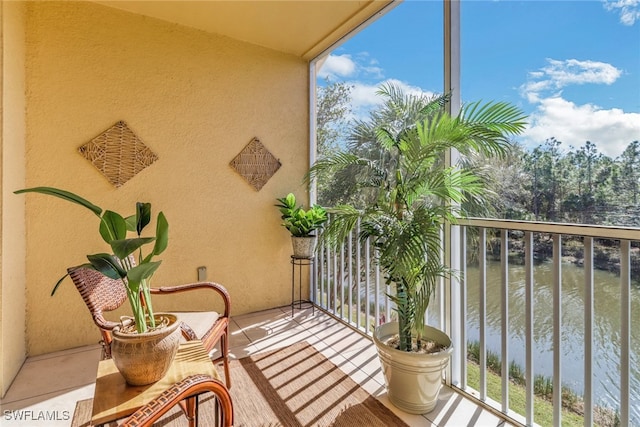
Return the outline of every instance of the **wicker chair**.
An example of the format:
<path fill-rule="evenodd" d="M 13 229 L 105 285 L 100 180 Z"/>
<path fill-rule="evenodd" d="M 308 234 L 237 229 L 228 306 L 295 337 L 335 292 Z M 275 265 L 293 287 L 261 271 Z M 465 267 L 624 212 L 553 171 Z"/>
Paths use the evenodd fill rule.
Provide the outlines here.
<path fill-rule="evenodd" d="M 222 300 L 224 304 L 223 314 L 212 311 L 200 312 L 181 311 L 172 313 L 177 315 L 181 323 L 182 334 L 185 340 L 200 339 L 207 352 L 211 352 L 219 342 L 221 355 L 211 361 L 215 364 L 223 362 L 226 386 L 230 389 L 231 385 L 228 354 L 229 348 L 229 331 L 230 297 L 227 291 L 222 285 L 211 282 L 200 282 L 169 287 L 152 288 L 150 293 L 165 295 L 201 289 L 214 291 Z M 118 309 L 127 299 L 125 286 L 121 281 L 108 278 L 98 271 L 81 266 L 69 268 L 68 272 L 76 287 L 80 293 L 102 335 L 102 359 L 112 358 L 110 345 L 112 340 L 111 330 L 120 323 L 106 320 L 102 313 Z"/>
<path fill-rule="evenodd" d="M 191 403 L 188 407 L 187 416 L 190 425 L 198 425 L 197 419 L 198 415 L 194 397 L 203 392 L 212 392 L 216 399 L 216 417 L 218 421 L 217 426 L 228 427 L 233 426 L 233 407 L 231 397 L 226 387 L 220 382 L 206 375 L 194 375 L 186 378 L 165 391 L 146 405 L 124 420 L 120 427 L 151 427 L 157 420 L 174 406 L 191 399 Z"/>

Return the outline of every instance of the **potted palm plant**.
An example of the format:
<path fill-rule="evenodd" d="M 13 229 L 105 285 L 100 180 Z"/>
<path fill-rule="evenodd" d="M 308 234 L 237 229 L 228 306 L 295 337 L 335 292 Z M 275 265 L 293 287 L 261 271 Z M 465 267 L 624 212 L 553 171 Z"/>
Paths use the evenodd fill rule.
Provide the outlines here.
<path fill-rule="evenodd" d="M 507 153 L 510 144 L 508 137 L 524 131 L 525 117 L 518 109 L 506 103 L 468 104 L 454 118 L 445 111 L 447 96 L 436 97 L 417 104 L 415 98 L 403 96 L 395 86 L 384 86 L 377 92 L 384 97 L 390 111 L 397 115 L 398 105 L 412 105 L 410 113 L 393 117 L 368 132 L 362 132 L 362 122 L 357 135 L 374 135 L 374 139 L 369 141 L 368 156 L 359 156 L 350 152 L 339 152 L 318 160 L 310 169 L 309 178 L 314 179 L 319 173 L 344 171 L 347 167 L 355 174 L 361 195 L 352 200 L 369 200 L 362 205 L 342 204 L 328 209 L 331 219 L 321 236 L 321 242 L 332 247 L 338 247 L 355 227 L 360 224 L 359 240 L 363 242 L 370 241 L 386 282 L 393 289 L 388 294 L 394 303 L 398 321 L 384 324 L 375 328 L 374 339 L 383 368 L 390 401 L 404 411 L 419 414 L 431 411 L 435 406 L 442 381 L 442 371 L 448 364 L 452 349 L 451 340 L 445 333 L 426 325 L 426 311 L 440 279 L 455 274 L 442 260 L 443 243 L 440 232 L 444 224 L 454 223 L 465 214 L 463 206 L 469 200 L 481 204 L 486 190 L 480 175 L 462 163 L 447 167 L 444 163 L 444 154 L 450 150 L 457 150 L 463 157 L 475 154 L 502 156 Z"/>
<path fill-rule="evenodd" d="M 166 313 L 154 313 L 152 304 L 149 281 L 162 262 L 153 258 L 165 251 L 168 244 L 168 223 L 162 211 L 157 215 L 155 237 L 143 237 L 142 232 L 151 220 L 151 204 L 138 202 L 133 215 L 125 217 L 115 212 L 101 208 L 74 193 L 50 187 L 36 187 L 15 191 L 16 194 L 33 192 L 57 197 L 81 206 L 89 210 L 99 218 L 99 234 L 110 247 L 112 253 L 102 253 L 87 255 L 88 263 L 81 266 L 93 269 L 114 280 L 121 280 L 125 287 L 133 318 L 124 319 L 121 327 L 113 331 L 112 355 L 116 365 L 128 382 L 133 385 L 146 385 L 163 377 L 176 353 L 179 345 L 180 331 L 176 316 Z M 128 356 L 135 358 L 145 357 L 145 374 L 143 379 L 138 373 L 127 370 L 131 365 Z M 153 357 L 131 353 L 133 348 L 142 350 L 146 348 Z M 165 358 L 158 357 L 158 345 L 167 349 Z M 152 248 L 146 256 L 142 253 L 143 246 L 153 244 Z M 67 274 L 54 285 L 53 295 Z M 127 238 L 128 231 L 134 233 L 134 237 Z M 143 343 L 147 341 L 155 343 L 149 347 Z M 157 363 L 157 369 L 149 367 L 153 362 Z"/>
<path fill-rule="evenodd" d="M 316 240 L 316 235 L 312 233 L 321 227 L 327 220 L 327 214 L 325 209 L 318 205 L 314 205 L 307 210 L 303 209 L 302 206 L 297 206 L 295 195 L 290 192 L 287 196 L 276 199 L 279 203 L 274 206 L 279 208 L 281 214 L 282 224 L 291 234 L 292 238 L 293 254 L 294 258 L 310 258 L 314 255 Z"/>

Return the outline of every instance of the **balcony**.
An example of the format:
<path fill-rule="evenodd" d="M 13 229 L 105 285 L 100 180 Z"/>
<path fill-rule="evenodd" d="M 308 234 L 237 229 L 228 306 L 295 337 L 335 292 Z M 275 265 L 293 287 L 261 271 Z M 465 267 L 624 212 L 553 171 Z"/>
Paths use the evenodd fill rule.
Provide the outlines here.
<path fill-rule="evenodd" d="M 232 319 L 231 354 L 235 358 L 288 346 L 301 341 L 307 341 L 368 392 L 390 408 L 410 426 L 458 426 L 462 425 L 499 426 L 509 425 L 504 420 L 448 387 L 443 388 L 440 397 L 440 402 L 434 411 L 423 416 L 406 414 L 397 410 L 388 402 L 384 388 L 384 380 L 373 344 L 368 337 L 339 321 L 335 317 L 317 309 L 312 313 L 311 309 L 296 311 L 292 318 L 290 306 L 238 316 Z M 2 402 L 3 414 L 3 425 L 14 427 L 33 427 L 33 421 L 20 421 L 16 419 L 22 411 L 56 411 L 62 419 L 66 413 L 67 419 L 53 422 L 47 421 L 47 426 L 68 426 L 77 401 L 93 397 L 95 375 L 100 354 L 100 346 L 94 345 L 28 358 Z M 241 390 L 231 388 L 234 399 L 251 399 L 251 396 L 243 396 Z M 12 414 L 11 419 L 7 418 L 7 410 Z"/>
<path fill-rule="evenodd" d="M 605 374 L 616 389 L 609 390 L 614 416 L 623 425 L 633 425 L 638 416 L 635 398 L 638 394 L 638 383 L 630 367 L 637 356 L 638 337 L 631 332 L 632 306 L 639 302 L 632 280 L 638 280 L 632 261 L 636 242 L 640 240 L 640 229 L 483 220 L 468 220 L 453 234 L 461 242 L 451 262 L 463 265 L 458 291 L 446 292 L 448 284 L 442 284 L 429 317 L 431 322 L 450 332 L 456 348 L 439 404 L 434 412 L 421 416 L 411 416 L 395 410 L 409 425 L 475 425 L 533 424 L 558 425 L 568 421 L 567 411 L 560 411 L 562 397 L 556 389 L 545 398 L 553 404 L 552 422 L 541 423 L 536 411 L 540 401 L 534 391 L 535 376 L 542 372 L 549 376 L 553 383 L 567 383 L 567 366 L 578 372 L 584 387 L 579 395 L 585 412 L 579 416 L 581 425 L 601 424 L 602 396 L 602 351 L 601 328 L 618 328 L 608 330 L 614 368 Z M 393 306 L 384 296 L 385 286 L 368 248 L 347 243 L 337 254 L 324 249 L 316 262 L 315 298 L 321 309 L 312 314 L 309 309 L 296 312 L 292 318 L 289 306 L 234 317 L 232 325 L 232 355 L 236 358 L 305 341 L 310 343 L 371 394 L 393 409 L 385 398 L 384 382 L 374 347 L 368 335 L 372 325 L 393 317 Z M 90 346 L 29 358 L 2 402 L 4 410 L 44 410 L 73 411 L 76 401 L 92 397 L 99 346 Z M 497 393 L 488 389 L 491 346 L 497 344 L 501 372 L 508 372 L 511 359 L 522 353 L 525 403 L 522 412 L 514 410 L 510 394 L 516 386 L 503 375 L 499 381 L 502 389 Z M 594 240 L 614 240 L 612 251 L 619 253 L 620 274 L 606 302 L 595 297 L 602 284 L 596 279 Z M 583 262 L 571 267 L 564 263 L 563 243 L 580 241 Z M 478 378 L 473 381 L 469 375 L 467 341 L 477 340 Z M 567 286 L 571 269 L 581 269 L 580 299 Z M 523 255 L 518 263 L 506 235 L 516 236 L 523 245 Z M 581 332 L 577 350 L 574 341 L 567 342 L 565 332 L 577 326 Z M 548 261 L 540 262 L 542 240 L 552 247 Z M 602 323 L 603 310 L 613 312 L 614 321 L 609 324 Z M 546 344 L 550 356 L 539 362 L 541 342 Z M 546 280 L 540 280 L 537 273 L 544 266 L 552 272 Z M 539 332 L 540 321 L 545 325 L 546 335 Z M 9 425 L 29 425 L 13 419 Z M 578 368 L 567 353 L 579 359 Z M 361 271 L 359 281 L 353 271 Z M 498 317 L 491 315 L 492 306 Z"/>
<path fill-rule="evenodd" d="M 639 354 L 640 337 L 630 328 L 637 320 L 640 295 L 637 288 L 637 243 L 640 239 L 640 230 L 629 228 L 474 219 L 452 228 L 447 262 L 460 272 L 458 278 L 442 283 L 429 309 L 429 322 L 450 334 L 455 348 L 447 381 L 454 389 L 468 394 L 487 407 L 505 414 L 513 423 L 552 425 L 636 425 L 640 420 L 637 397 L 640 393 L 639 379 L 631 367 Z M 370 247 L 358 245 L 357 232 L 338 251 L 322 250 L 317 267 L 316 299 L 322 307 L 364 333 L 372 334 L 372 326 L 393 318 L 393 305 L 385 296 L 387 289 Z M 573 404 L 573 411 L 562 410 L 567 393 Z M 543 398 L 539 397 L 538 383 L 546 384 Z M 602 259 L 608 257 L 608 268 L 617 272 L 602 271 L 606 266 Z M 512 373 L 512 362 L 518 372 Z"/>
<path fill-rule="evenodd" d="M 254 14 L 260 25 L 247 25 L 250 34 L 225 33 L 168 21 L 160 10 L 123 10 L 105 5 L 119 2 L 3 2 L 2 35 L 5 57 L 3 111 L 4 194 L 31 185 L 59 185 L 105 203 L 136 201 L 137 196 L 153 197 L 153 204 L 177 215 L 175 238 L 160 283 L 183 283 L 205 264 L 236 298 L 235 311 L 246 314 L 234 318 L 235 357 L 308 339 L 373 394 L 385 401 L 379 366 L 370 342 L 362 334 L 370 333 L 370 326 L 393 316 L 393 307 L 384 301 L 384 285 L 366 248 L 357 251 L 348 245 L 339 254 L 324 253 L 317 278 L 315 300 L 327 313 L 300 313 L 290 320 L 286 308 L 255 312 L 287 303 L 289 295 L 288 243 L 273 212 L 273 199 L 287 192 L 308 169 L 308 140 L 309 68 L 312 59 L 383 8 L 389 1 L 359 2 L 305 2 L 334 13 L 306 11 L 291 19 L 292 10 Z M 453 337 L 456 349 L 440 406 L 432 414 L 412 420 L 426 425 L 500 425 L 505 417 L 515 424 L 539 424 L 532 384 L 543 366 L 534 359 L 539 346 L 538 307 L 553 308 L 546 334 L 550 360 L 545 368 L 556 384 L 566 380 L 568 364 L 562 357 L 569 348 L 562 341 L 569 313 L 578 318 L 584 338 L 581 347 L 569 350 L 581 357 L 579 375 L 584 386 L 585 425 L 595 425 L 599 394 L 597 370 L 601 347 L 594 335 L 603 329 L 614 338 L 611 352 L 618 363 L 608 376 L 617 387 L 609 401 L 623 425 L 640 423 L 636 401 L 640 388 L 631 368 L 637 363 L 639 339 L 630 328 L 638 322 L 631 259 L 640 235 L 636 229 L 473 221 L 452 232 L 446 259 L 462 272 L 461 283 L 443 283 L 429 318 Z M 54 300 L 47 298 L 58 274 L 95 250 L 92 242 L 76 236 L 94 235 L 93 225 L 73 209 L 38 200 L 4 197 L 2 212 L 4 221 L 2 267 L 2 325 L 0 352 L 3 365 L 0 383 L 3 393 L 13 384 L 2 401 L 3 410 L 40 409 L 72 411 L 77 400 L 91 397 L 99 349 L 95 346 L 84 347 L 92 327 L 74 290 L 65 288 Z M 77 152 L 77 148 L 117 120 L 126 119 L 163 159 L 116 193 Z M 257 135 L 285 165 L 260 193 L 229 169 L 227 164 Z M 490 293 L 486 247 L 492 244 L 491 234 L 508 230 L 524 236 L 522 299 L 503 297 L 514 283 L 508 273 L 513 267 L 504 242 L 495 256 L 502 259 L 498 294 Z M 621 274 L 615 297 L 602 301 L 596 298 L 594 239 L 617 239 Z M 518 415 L 508 397 L 515 387 L 503 375 L 497 395 L 489 389 L 492 339 L 499 343 L 500 367 L 506 373 L 510 359 L 521 349 L 526 386 L 524 408 Z M 583 299 L 569 308 L 575 297 L 564 289 L 561 247 L 565 236 L 584 240 Z M 535 298 L 537 264 L 534 241 L 541 234 L 552 236 L 550 294 L 541 302 Z M 249 14 L 239 2 L 200 2 L 199 7 L 212 8 L 216 23 L 235 31 Z M 289 24 L 326 16 L 334 18 L 309 35 L 312 45 L 264 18 L 285 15 Z M 479 374 L 476 384 L 468 378 L 467 338 L 477 335 Z M 613 323 L 601 325 L 597 322 L 598 305 L 614 308 Z M 555 390 L 551 425 L 560 423 L 560 393 Z M 485 235 L 474 256 L 467 249 L 467 237 Z M 349 275 L 355 265 L 367 269 L 362 282 Z M 521 331 L 510 317 L 520 312 L 525 320 Z M 56 213 L 53 224 L 43 222 L 42 212 Z M 498 323 L 486 312 L 497 302 Z M 282 2 L 279 7 L 298 9 L 298 2 Z M 520 348 L 509 340 L 514 330 L 519 335 Z M 272 37 L 254 38 L 264 26 Z M 459 59 L 446 67 L 459 72 Z M 33 425 L 5 419 L 9 425 Z M 467 269 L 467 256 L 478 264 Z M 209 15 L 198 11 L 192 17 Z"/>

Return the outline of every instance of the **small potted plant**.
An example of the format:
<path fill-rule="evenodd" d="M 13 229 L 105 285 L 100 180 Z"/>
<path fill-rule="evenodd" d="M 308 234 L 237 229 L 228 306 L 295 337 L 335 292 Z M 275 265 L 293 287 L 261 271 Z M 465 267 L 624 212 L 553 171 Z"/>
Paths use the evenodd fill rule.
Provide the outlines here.
<path fill-rule="evenodd" d="M 285 197 L 276 199 L 279 203 L 275 205 L 281 212 L 282 225 L 292 234 L 293 256 L 296 258 L 312 258 L 315 250 L 316 236 L 312 233 L 321 227 L 328 220 L 326 210 L 318 205 L 314 205 L 305 211 L 301 206 L 296 206 L 296 199 L 294 194 L 290 193 Z"/>
<path fill-rule="evenodd" d="M 123 281 L 131 308 L 133 317 L 123 321 L 122 326 L 113 332 L 112 354 L 115 364 L 128 382 L 133 385 L 145 385 L 156 381 L 164 375 L 175 355 L 179 345 L 180 329 L 176 316 L 168 313 L 154 313 L 151 299 L 150 284 L 151 277 L 161 264 L 160 260 L 153 260 L 154 256 L 160 255 L 168 246 L 168 223 L 162 211 L 157 215 L 155 237 L 143 237 L 142 232 L 151 220 L 151 204 L 137 202 L 135 214 L 127 217 L 109 210 L 104 210 L 85 199 L 71 192 L 50 187 L 36 187 L 15 191 L 16 194 L 31 192 L 54 196 L 82 206 L 92 212 L 100 219 L 99 233 L 104 241 L 110 246 L 112 253 L 102 253 L 87 255 L 88 262 L 80 267 L 93 269 L 112 279 Z M 146 357 L 142 355 L 130 355 L 132 348 L 141 349 L 146 346 L 141 340 L 153 341 L 157 344 L 162 341 L 162 348 L 170 347 L 166 350 L 166 360 L 160 360 L 157 347 L 148 349 L 153 357 L 145 358 L 146 372 L 143 379 L 138 373 L 126 371 L 132 364 L 128 357 Z M 143 255 L 142 247 L 153 242 L 153 248 L 147 255 Z M 52 296 L 65 278 L 68 274 L 60 279 L 53 288 Z M 151 369 L 148 365 L 155 361 L 158 361 L 158 370 Z M 123 357 L 119 357 L 119 348 L 125 348 Z M 127 232 L 133 232 L 135 236 L 127 239 Z"/>

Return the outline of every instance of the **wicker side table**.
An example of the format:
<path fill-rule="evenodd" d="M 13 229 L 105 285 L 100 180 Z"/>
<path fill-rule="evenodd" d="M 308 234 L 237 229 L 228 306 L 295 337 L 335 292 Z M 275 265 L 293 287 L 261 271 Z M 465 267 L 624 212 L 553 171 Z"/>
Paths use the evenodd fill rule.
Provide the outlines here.
<path fill-rule="evenodd" d="M 181 344 L 177 354 L 167 374 L 158 382 L 145 386 L 129 386 L 115 366 L 113 359 L 104 360 L 99 362 L 93 402 L 91 425 L 102 425 L 133 414 L 136 410 L 145 405 L 178 382 L 192 375 L 204 374 L 220 380 L 220 377 L 201 341 L 194 340 Z M 197 395 L 188 397 L 187 407 L 192 412 L 189 421 L 189 426 L 197 426 Z"/>

